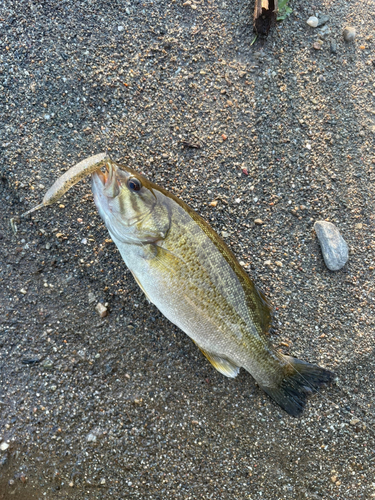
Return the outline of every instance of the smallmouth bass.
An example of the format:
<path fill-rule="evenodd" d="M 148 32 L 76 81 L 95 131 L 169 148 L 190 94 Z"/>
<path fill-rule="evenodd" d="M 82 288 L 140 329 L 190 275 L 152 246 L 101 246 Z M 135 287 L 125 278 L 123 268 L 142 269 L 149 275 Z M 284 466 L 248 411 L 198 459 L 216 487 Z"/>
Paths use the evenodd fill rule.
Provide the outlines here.
<path fill-rule="evenodd" d="M 181 200 L 128 167 L 120 166 L 109 160 L 106 173 L 99 171 L 92 173 L 92 189 L 96 206 L 106 226 L 124 261 L 148 299 L 172 322 L 189 336 L 218 371 L 228 377 L 236 377 L 241 367 L 245 368 L 269 396 L 289 414 L 295 416 L 301 414 L 307 397 L 322 385 L 333 381 L 333 373 L 321 367 L 278 353 L 271 345 L 266 337 L 271 321 L 271 308 L 266 299 L 240 265 L 226 244 L 205 221 Z"/>

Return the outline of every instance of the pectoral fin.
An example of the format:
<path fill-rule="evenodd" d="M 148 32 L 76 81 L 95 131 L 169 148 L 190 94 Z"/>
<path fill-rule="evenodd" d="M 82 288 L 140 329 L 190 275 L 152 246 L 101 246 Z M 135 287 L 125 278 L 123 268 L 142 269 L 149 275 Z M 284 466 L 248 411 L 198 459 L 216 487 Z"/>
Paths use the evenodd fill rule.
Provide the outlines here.
<path fill-rule="evenodd" d="M 240 368 L 232 362 L 226 359 L 214 354 L 208 352 L 203 349 L 197 344 L 199 348 L 204 355 L 217 370 L 224 375 L 230 378 L 234 378 L 238 375 Z"/>

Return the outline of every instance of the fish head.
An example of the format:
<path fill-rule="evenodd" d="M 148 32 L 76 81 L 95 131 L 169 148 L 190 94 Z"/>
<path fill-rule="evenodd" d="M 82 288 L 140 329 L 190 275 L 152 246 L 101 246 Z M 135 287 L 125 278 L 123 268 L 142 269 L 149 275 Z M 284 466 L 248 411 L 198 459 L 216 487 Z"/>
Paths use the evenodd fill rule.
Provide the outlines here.
<path fill-rule="evenodd" d="M 116 165 L 113 161 L 109 160 L 106 165 L 106 173 L 99 170 L 92 174 L 92 189 L 96 206 L 111 235 L 120 242 L 134 244 L 154 243 L 165 238 L 170 226 L 170 215 L 167 207 L 164 202 L 165 196 L 158 190 L 156 186 L 130 167 Z"/>

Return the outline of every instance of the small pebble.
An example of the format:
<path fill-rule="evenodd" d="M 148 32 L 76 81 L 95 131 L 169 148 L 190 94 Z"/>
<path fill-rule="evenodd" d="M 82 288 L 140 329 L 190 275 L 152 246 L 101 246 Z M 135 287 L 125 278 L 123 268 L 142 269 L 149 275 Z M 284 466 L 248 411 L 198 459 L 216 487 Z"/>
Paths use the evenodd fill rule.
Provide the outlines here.
<path fill-rule="evenodd" d="M 328 22 L 329 21 L 329 17 L 328 15 L 324 15 L 318 18 L 318 25 L 317 25 L 318 27 L 322 26 Z"/>
<path fill-rule="evenodd" d="M 361 420 L 354 418 L 356 419 L 352 419 L 350 422 L 350 425 L 353 426 L 357 425 L 360 421 Z"/>
<path fill-rule="evenodd" d="M 124 31 L 124 26 L 120 25 L 119 27 L 118 25 L 118 30 L 119 32 Z"/>
<path fill-rule="evenodd" d="M 9 444 L 5 442 L 4 442 L 0 444 L 0 450 L 3 451 L 7 450 L 9 448 Z"/>
<path fill-rule="evenodd" d="M 331 33 L 331 30 L 329 26 L 327 25 L 322 27 L 321 28 L 319 32 L 319 36 L 323 38 L 324 38 Z"/>
<path fill-rule="evenodd" d="M 330 45 L 330 51 L 332 54 L 336 54 L 337 52 L 337 42 L 336 44 L 335 40 L 331 40 Z"/>
<path fill-rule="evenodd" d="M 93 292 L 89 292 L 88 297 L 89 304 L 93 303 L 94 301 L 95 303 L 96 298 Z"/>
<path fill-rule="evenodd" d="M 361 229 L 363 228 L 363 224 L 361 223 L 357 223 L 356 225 L 355 223 L 355 228 L 357 229 Z M 21 289 L 21 293 L 23 293 L 22 291 Z"/>
<path fill-rule="evenodd" d="M 352 42 L 355 40 L 356 36 L 356 31 L 354 27 L 351 27 L 349 26 L 344 28 L 343 33 L 344 40 L 347 42 Z"/>
<path fill-rule="evenodd" d="M 323 43 L 323 41 L 322 40 L 318 40 L 313 43 L 313 48 L 316 50 L 321 50 Z M 311 145 L 310 148 L 307 149 L 311 149 Z"/>
<path fill-rule="evenodd" d="M 103 318 L 107 316 L 108 315 L 108 311 L 106 307 L 103 304 L 99 303 L 98 303 L 95 308 L 101 318 Z"/>
<path fill-rule="evenodd" d="M 86 440 L 89 442 L 96 442 L 97 438 L 96 434 L 90 433 L 86 436 Z"/>
<path fill-rule="evenodd" d="M 312 16 L 306 21 L 309 26 L 314 28 L 318 26 L 319 25 L 319 21 L 317 17 L 313 16 Z"/>
<path fill-rule="evenodd" d="M 254 52 L 254 57 L 259 60 L 263 58 L 265 56 L 264 52 L 256 51 L 258 52 Z"/>
<path fill-rule="evenodd" d="M 283 267 L 283 265 L 281 261 L 277 261 L 275 262 L 276 266 L 281 267 Z"/>
<path fill-rule="evenodd" d="M 27 290 L 23 288 L 20 290 L 20 293 L 25 294 L 27 294 Z"/>
<path fill-rule="evenodd" d="M 213 201 L 208 204 L 213 207 L 216 207 L 218 203 L 218 201 L 216 200 Z"/>
<path fill-rule="evenodd" d="M 79 350 L 77 353 L 79 357 L 83 360 L 86 358 L 86 354 L 85 350 Z"/>
<path fill-rule="evenodd" d="M 255 219 L 254 222 L 256 225 L 262 225 L 263 223 L 264 222 L 260 219 Z"/>
<path fill-rule="evenodd" d="M 271 260 L 266 260 L 264 263 L 264 265 L 270 266 L 271 264 Z"/>
<path fill-rule="evenodd" d="M 347 244 L 336 227 L 332 223 L 324 221 L 318 221 L 313 225 L 320 243 L 323 256 L 326 265 L 330 270 L 335 271 L 340 270 L 346 263 L 348 259 L 348 248 Z"/>
<path fill-rule="evenodd" d="M 43 363 L 42 366 L 45 369 L 49 369 L 53 368 L 53 362 L 48 358 L 46 358 Z"/>

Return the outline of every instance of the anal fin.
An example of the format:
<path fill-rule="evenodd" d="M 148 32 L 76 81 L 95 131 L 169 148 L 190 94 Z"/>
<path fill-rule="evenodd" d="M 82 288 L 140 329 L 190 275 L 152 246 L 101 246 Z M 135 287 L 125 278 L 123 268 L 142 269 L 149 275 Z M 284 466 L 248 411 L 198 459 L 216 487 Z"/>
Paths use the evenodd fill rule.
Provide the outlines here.
<path fill-rule="evenodd" d="M 210 362 L 214 367 L 217 370 L 224 375 L 230 378 L 234 378 L 238 375 L 240 368 L 232 362 L 226 359 L 214 354 L 208 352 L 202 348 L 197 344 L 199 348 L 204 355 Z"/>

